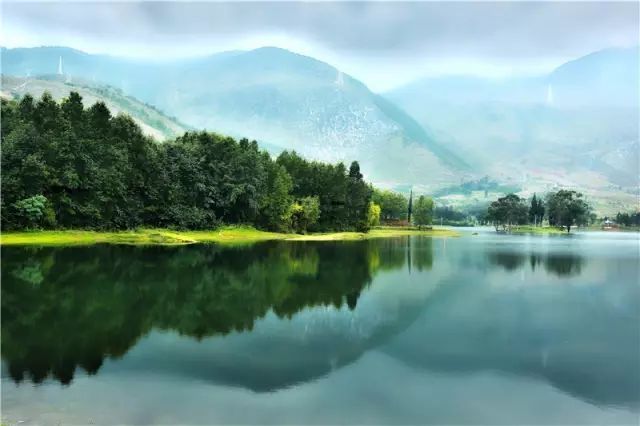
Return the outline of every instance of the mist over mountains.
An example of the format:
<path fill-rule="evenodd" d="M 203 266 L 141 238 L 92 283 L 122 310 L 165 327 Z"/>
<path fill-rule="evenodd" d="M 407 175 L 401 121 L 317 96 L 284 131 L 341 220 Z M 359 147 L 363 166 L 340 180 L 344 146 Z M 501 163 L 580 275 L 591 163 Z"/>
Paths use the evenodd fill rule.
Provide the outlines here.
<path fill-rule="evenodd" d="M 528 78 L 489 79 L 461 76 L 423 79 L 385 94 L 402 107 L 454 152 L 465 157 L 475 168 L 495 177 L 512 180 L 539 189 L 558 184 L 574 187 L 636 190 L 638 182 L 638 154 L 640 147 L 638 140 L 638 48 L 610 49 L 597 52 L 561 65 L 548 75 Z"/>
<path fill-rule="evenodd" d="M 593 196 L 602 196 L 603 191 L 621 193 L 625 201 L 616 200 L 611 203 L 628 202 L 638 189 L 638 48 L 603 50 L 561 65 L 548 75 L 522 78 L 488 79 L 465 76 L 449 76 L 423 79 L 382 95 L 371 92 L 362 82 L 319 60 L 277 48 L 262 48 L 249 51 L 232 51 L 191 59 L 167 61 L 136 60 L 89 54 L 62 46 L 24 49 L 2 49 L 2 74 L 28 78 L 59 73 L 60 57 L 66 80 L 82 79 L 97 85 L 110 85 L 177 118 L 189 126 L 257 140 L 274 154 L 284 149 L 294 149 L 307 157 L 325 161 L 360 161 L 368 178 L 379 185 L 403 189 L 413 186 L 426 191 L 454 185 L 486 175 L 497 180 L 519 185 L 525 192 L 544 191 L 559 185 L 592 190 Z"/>
<path fill-rule="evenodd" d="M 61 56 L 65 75 L 76 76 L 111 85 L 157 107 L 196 128 L 204 128 L 233 136 L 256 139 L 265 147 L 274 152 L 292 148 L 310 158 L 331 162 L 359 160 L 368 176 L 388 186 L 419 183 L 435 187 L 458 181 L 458 173 L 469 173 L 470 169 L 463 159 L 455 155 L 425 132 L 423 128 L 401 109 L 371 91 L 361 82 L 325 63 L 278 48 L 262 48 L 246 52 L 233 51 L 195 59 L 166 63 L 141 62 L 85 53 L 67 48 L 3 49 L 3 73 L 20 76 L 56 73 Z"/>

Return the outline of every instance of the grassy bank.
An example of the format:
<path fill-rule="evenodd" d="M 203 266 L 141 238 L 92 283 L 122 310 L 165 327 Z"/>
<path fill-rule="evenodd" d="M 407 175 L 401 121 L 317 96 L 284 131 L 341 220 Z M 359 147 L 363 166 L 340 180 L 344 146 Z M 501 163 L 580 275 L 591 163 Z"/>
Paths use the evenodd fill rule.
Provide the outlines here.
<path fill-rule="evenodd" d="M 420 235 L 440 237 L 451 237 L 460 235 L 454 231 L 444 229 L 422 230 L 392 228 L 380 229 L 374 229 L 367 233 L 349 232 L 323 233 L 303 235 L 270 232 L 262 231 L 247 227 L 226 227 L 215 230 L 207 231 L 177 231 L 161 229 L 146 229 L 133 231 L 113 232 L 78 231 L 39 231 L 11 232 L 0 234 L 0 245 L 86 245 L 103 243 L 116 244 L 145 245 L 169 245 L 202 243 L 241 244 L 272 240 L 311 241 L 332 241 L 355 240 L 403 236 L 408 235 Z"/>
<path fill-rule="evenodd" d="M 456 237 L 460 235 L 458 232 L 447 229 L 437 229 L 423 230 L 395 228 L 378 228 L 370 230 L 368 233 L 350 232 L 324 233 L 302 235 L 289 235 L 284 239 L 295 241 L 329 241 L 352 240 L 383 238 L 404 236 L 411 235 L 420 235 L 438 237 Z"/>
<path fill-rule="evenodd" d="M 547 227 L 525 226 L 519 226 L 511 229 L 511 233 L 522 234 L 562 234 L 566 233 L 566 229 L 562 229 L 555 227 Z"/>

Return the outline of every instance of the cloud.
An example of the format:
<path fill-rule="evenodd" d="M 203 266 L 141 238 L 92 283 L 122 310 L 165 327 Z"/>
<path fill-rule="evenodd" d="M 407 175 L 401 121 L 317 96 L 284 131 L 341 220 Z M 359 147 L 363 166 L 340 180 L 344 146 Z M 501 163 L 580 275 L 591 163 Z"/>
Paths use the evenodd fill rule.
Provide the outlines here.
<path fill-rule="evenodd" d="M 449 72 L 447 68 L 472 68 L 479 72 L 494 69 L 519 72 L 520 68 L 541 68 L 606 47 L 637 43 L 638 27 L 638 2 L 588 2 L 241 2 L 163 2 L 83 3 L 58 1 L 42 3 L 4 2 L 3 7 L 3 44 L 7 46 L 66 45 L 93 52 L 140 56 L 178 57 L 274 44 L 324 59 L 368 75 L 370 80 L 384 80 L 383 74 L 395 69 L 400 74 L 410 74 L 407 67 L 414 67 L 417 72 Z M 381 69 L 377 74 L 370 69 L 372 65 Z"/>

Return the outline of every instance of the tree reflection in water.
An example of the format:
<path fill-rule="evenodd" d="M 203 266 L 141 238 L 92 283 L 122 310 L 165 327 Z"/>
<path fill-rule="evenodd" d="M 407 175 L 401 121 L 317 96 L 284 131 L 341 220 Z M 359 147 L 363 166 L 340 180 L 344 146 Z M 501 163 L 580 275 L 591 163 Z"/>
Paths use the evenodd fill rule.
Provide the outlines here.
<path fill-rule="evenodd" d="M 19 382 L 27 378 L 38 384 L 50 375 L 64 384 L 71 383 L 77 366 L 95 375 L 106 358 L 120 358 L 141 338 L 153 329 L 169 330 L 198 339 L 210 336 L 252 330 L 255 321 L 272 311 L 281 318 L 290 318 L 307 307 L 326 306 L 354 310 L 361 293 L 371 282 L 376 271 L 403 268 L 407 261 L 407 250 L 414 250 L 413 263 L 423 270 L 432 266 L 431 239 L 424 239 L 412 249 L 408 238 L 374 241 L 344 242 L 274 242 L 231 248 L 215 246 L 152 247 L 104 246 L 66 248 L 6 248 L 2 250 L 2 356 L 14 381 Z"/>
<path fill-rule="evenodd" d="M 488 252 L 488 259 L 492 264 L 497 265 L 508 271 L 512 271 L 521 270 L 528 261 L 532 271 L 539 267 L 543 267 L 546 271 L 559 277 L 568 277 L 580 275 L 584 261 L 581 256 L 567 253 L 524 253 L 513 251 L 508 252 L 504 251 Z"/>

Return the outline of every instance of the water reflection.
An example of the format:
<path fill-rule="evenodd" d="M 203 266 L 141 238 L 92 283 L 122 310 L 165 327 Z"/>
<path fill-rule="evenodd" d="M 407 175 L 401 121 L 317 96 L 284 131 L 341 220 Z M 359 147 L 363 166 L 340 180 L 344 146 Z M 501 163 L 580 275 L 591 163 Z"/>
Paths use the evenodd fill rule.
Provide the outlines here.
<path fill-rule="evenodd" d="M 487 265 L 476 264 L 471 268 L 461 266 L 445 278 L 446 282 L 433 293 L 421 315 L 408 329 L 394 338 L 384 349 L 386 353 L 414 367 L 451 374 L 465 374 L 488 372 L 543 380 L 566 393 L 598 406 L 609 406 L 640 410 L 640 287 L 637 280 L 640 270 L 637 258 L 637 249 L 622 250 L 619 257 L 608 255 L 615 246 L 602 246 L 601 254 L 589 256 L 560 250 L 545 252 L 546 246 L 531 247 L 504 244 L 505 247 L 491 247 L 487 250 L 461 249 L 458 265 L 464 265 L 470 252 L 487 260 Z M 558 279 L 566 280 L 566 285 L 554 285 Z"/>
<path fill-rule="evenodd" d="M 512 271 L 521 270 L 528 262 L 531 270 L 534 271 L 539 267 L 543 267 L 546 271 L 559 277 L 567 277 L 580 275 L 584 259 L 578 255 L 566 253 L 523 253 L 515 251 L 493 251 L 488 253 L 488 259 L 492 264 L 497 265 L 508 271 Z"/>
<path fill-rule="evenodd" d="M 37 401 L 36 390 L 29 393 L 23 383 L 40 383 L 49 377 L 68 385 L 82 369 L 121 384 L 154 377 L 164 394 L 179 380 L 184 391 L 202 383 L 232 401 L 240 394 L 261 398 L 264 391 L 308 392 L 322 388 L 332 401 L 350 401 L 355 409 L 366 406 L 367 394 L 342 387 L 338 378 L 359 371 L 352 381 L 368 383 L 363 376 L 384 377 L 385 385 L 403 392 L 416 394 L 407 383 L 407 374 L 424 388 L 432 386 L 433 377 L 466 381 L 471 375 L 501 380 L 506 376 L 527 397 L 534 398 L 541 387 L 563 402 L 568 394 L 595 406 L 614 406 L 637 412 L 640 402 L 640 292 L 636 246 L 603 241 L 581 245 L 579 240 L 525 240 L 509 236 L 436 241 L 423 237 L 350 242 L 291 243 L 275 242 L 239 248 L 207 246 L 133 248 L 108 246 L 85 248 L 2 249 L 2 358 L 6 377 L 2 403 L 21 393 Z M 82 388 L 100 400 L 100 379 L 76 380 L 73 386 L 43 385 L 64 403 Z M 403 423 L 425 423 L 426 410 L 419 404 L 411 409 L 418 414 Z M 393 400 L 380 409 L 393 414 L 399 400 Z M 226 393 L 231 386 L 255 391 Z M 537 423 L 535 417 L 523 417 L 522 423 Z M 467 401 L 451 401 L 456 410 Z M 366 361 L 377 355 L 375 368 Z M 490 415 L 485 423 L 496 423 Z"/>
<path fill-rule="evenodd" d="M 238 331 L 252 331 L 256 320 L 272 311 L 280 318 L 290 318 L 310 307 L 325 306 L 347 311 L 356 309 L 360 295 L 377 272 L 398 269 L 413 261 L 422 271 L 432 265 L 431 239 L 424 239 L 411 243 L 406 239 L 336 243 L 291 243 L 275 242 L 239 248 L 222 248 L 217 246 L 159 247 L 140 248 L 120 246 L 102 246 L 87 248 L 8 248 L 2 250 L 2 335 L 2 356 L 12 380 L 19 382 L 27 378 L 38 384 L 50 376 L 65 384 L 70 383 L 78 366 L 93 375 L 99 370 L 105 358 L 120 358 L 142 337 L 154 329 L 171 330 L 196 339 Z"/>

